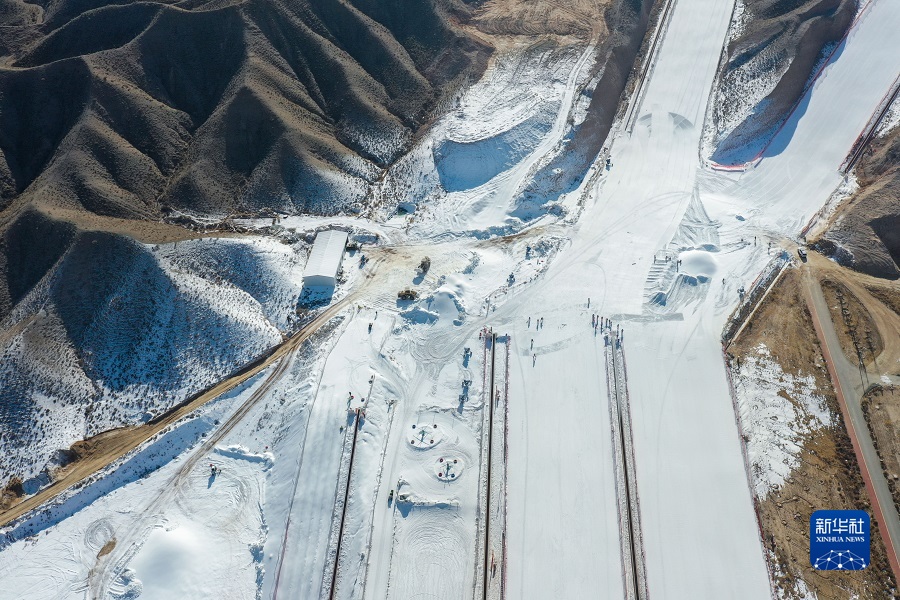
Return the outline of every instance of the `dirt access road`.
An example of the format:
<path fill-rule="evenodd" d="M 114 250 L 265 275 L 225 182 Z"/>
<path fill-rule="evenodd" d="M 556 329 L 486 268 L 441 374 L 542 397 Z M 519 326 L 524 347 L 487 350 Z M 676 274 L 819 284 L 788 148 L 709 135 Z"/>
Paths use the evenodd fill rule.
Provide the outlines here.
<path fill-rule="evenodd" d="M 808 263 L 803 269 L 803 283 L 804 293 L 843 415 L 848 434 L 852 442 L 876 519 L 881 526 L 888 558 L 895 576 L 900 578 L 900 566 L 897 549 L 900 542 L 900 519 L 894 506 L 891 492 L 880 465 L 880 461 L 862 411 L 861 399 L 865 390 L 859 368 L 848 361 L 843 352 L 820 285 L 813 272 L 814 265 Z"/>
<path fill-rule="evenodd" d="M 65 468 L 64 472 L 50 485 L 34 495 L 0 513 L 0 526 L 4 526 L 32 510 L 52 500 L 65 491 L 85 480 L 137 448 L 155 435 L 213 399 L 247 381 L 272 365 L 286 358 L 326 323 L 358 298 L 364 291 L 384 258 L 371 260 L 365 271 L 366 279 L 359 288 L 325 310 L 298 332 L 277 346 L 267 355 L 247 365 L 235 374 L 166 413 L 160 417 L 143 425 L 110 430 L 79 443 L 83 451 L 81 456 Z M 253 394 L 219 432 L 227 432 L 264 394 Z M 267 380 L 262 389 L 268 389 L 274 381 Z M 277 369 L 269 378 L 280 376 L 281 369 Z"/>

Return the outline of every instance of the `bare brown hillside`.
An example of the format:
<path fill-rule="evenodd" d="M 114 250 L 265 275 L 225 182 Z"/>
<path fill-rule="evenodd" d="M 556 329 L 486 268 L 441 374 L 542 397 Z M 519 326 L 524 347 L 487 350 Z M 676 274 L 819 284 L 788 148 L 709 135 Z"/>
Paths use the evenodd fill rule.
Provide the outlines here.
<path fill-rule="evenodd" d="M 840 205 L 832 216 L 828 228 L 815 243 L 820 250 L 836 259 L 842 264 L 872 276 L 895 280 L 900 278 L 900 127 L 895 127 L 891 132 L 872 140 L 856 166 L 855 171 L 860 189 Z"/>
<path fill-rule="evenodd" d="M 401 4 L 368 0 L 248 0 L 237 2 L 120 2 L 116 0 L 51 0 L 35 4 L 2 0 L 0 18 L 0 207 L 12 208 L 26 203 L 83 208 L 95 214 L 134 218 L 159 217 L 168 207 L 217 214 L 264 205 L 287 210 L 322 212 L 341 210 L 360 199 L 368 182 L 401 151 L 442 94 L 460 78 L 481 73 L 490 47 L 459 30 L 455 22 L 468 16 L 468 6 L 458 1 L 417 0 Z"/>

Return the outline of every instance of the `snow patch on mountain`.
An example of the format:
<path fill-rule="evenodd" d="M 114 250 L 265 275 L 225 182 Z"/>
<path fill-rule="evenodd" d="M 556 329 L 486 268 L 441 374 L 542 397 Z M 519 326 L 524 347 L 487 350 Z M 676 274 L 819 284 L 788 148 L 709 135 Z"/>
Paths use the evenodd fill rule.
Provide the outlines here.
<path fill-rule="evenodd" d="M 9 315 L 0 328 L 7 333 L 0 342 L 0 445 L 0 473 L 25 479 L 51 475 L 54 455 L 75 442 L 105 430 L 150 419 L 218 381 L 278 343 L 296 324 L 295 306 L 301 287 L 305 254 L 275 240 L 261 238 L 195 240 L 158 246 L 117 241 L 108 251 L 130 255 L 107 272 L 93 270 L 85 274 L 80 257 L 70 256 Z M 69 304 L 60 314 L 59 294 L 70 294 L 68 286 L 78 284 L 91 304 L 61 299 Z"/>

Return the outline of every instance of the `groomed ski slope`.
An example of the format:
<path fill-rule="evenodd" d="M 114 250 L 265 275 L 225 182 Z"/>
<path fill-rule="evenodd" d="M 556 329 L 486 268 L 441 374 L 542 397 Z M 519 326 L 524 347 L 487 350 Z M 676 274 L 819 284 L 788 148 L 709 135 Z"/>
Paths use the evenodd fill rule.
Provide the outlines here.
<path fill-rule="evenodd" d="M 519 314 L 512 320 L 513 362 L 511 369 L 508 543 L 509 597 L 536 598 L 623 597 L 623 587 L 612 441 L 610 431 L 603 335 L 595 332 L 591 325 L 591 309 L 587 309 L 587 289 L 567 285 L 558 296 L 545 289 L 544 297 L 519 306 Z M 533 316 L 531 328 L 521 322 L 523 315 Z M 535 320 L 543 316 L 543 328 L 536 329 Z M 552 308 L 544 300 L 558 300 Z M 586 271 L 583 281 L 590 281 L 590 271 Z"/>
<path fill-rule="evenodd" d="M 701 122 L 730 15 L 730 5 L 712 0 L 679 0 L 650 79 L 633 135 L 615 140 L 612 149 L 613 168 L 601 181 L 578 225 L 572 248 L 562 253 L 530 295 L 534 300 L 525 313 L 545 315 L 548 322 L 559 322 L 575 303 L 583 307 L 591 296 L 592 311 L 613 319 L 625 328 L 625 353 L 628 365 L 638 482 L 650 594 L 655 598 L 766 598 L 770 593 L 717 340 L 720 329 L 708 318 L 715 308 L 715 293 L 705 293 L 700 306 L 670 306 L 673 322 L 646 313 L 644 291 L 654 258 L 672 240 L 695 190 Z M 511 402 L 511 420 L 527 420 L 526 433 L 511 437 L 511 489 L 517 490 L 516 480 L 544 480 L 549 502 L 542 506 L 540 490 L 510 495 L 510 597 L 540 598 L 553 590 L 564 590 L 563 597 L 599 597 L 621 597 L 621 582 L 615 514 L 604 391 L 594 383 L 600 362 L 594 368 L 530 370 L 526 364 L 519 389 L 532 390 L 539 379 L 547 386 L 538 397 L 527 393 L 521 413 Z M 553 426 L 557 419 L 531 420 L 535 404 L 576 402 L 565 429 Z M 517 460 L 540 442 L 558 449 L 555 477 L 530 462 Z M 599 439 L 598 448 L 586 443 L 563 445 L 568 436 Z M 589 327 L 589 315 L 572 324 L 576 330 Z M 555 508 L 559 515 L 553 527 L 543 526 Z M 567 498 L 561 503 L 554 497 L 560 487 Z M 578 356 L 590 350 L 575 347 Z M 513 333 L 521 342 L 524 331 Z M 606 523 L 596 523 L 605 513 Z"/>
<path fill-rule="evenodd" d="M 896 33 L 900 27 L 900 10 L 894 1 L 872 0 L 861 14 L 855 25 L 791 117 L 770 145 L 759 164 L 745 173 L 705 172 L 702 178 L 703 189 L 712 197 L 725 202 L 736 203 L 748 216 L 754 215 L 757 229 L 769 228 L 794 236 L 824 204 L 842 181 L 838 168 L 898 74 L 898 56 L 900 48 Z"/>
<path fill-rule="evenodd" d="M 741 455 L 718 339 L 725 319 L 737 300 L 737 288 L 749 285 L 769 258 L 767 240 L 796 234 L 839 184 L 836 168 L 895 76 L 899 45 L 889 33 L 900 27 L 900 11 L 895 3 L 876 1 L 849 39 L 756 170 L 741 176 L 701 170 L 698 155 L 702 118 L 732 6 L 709 0 L 679 0 L 652 74 L 633 135 L 615 140 L 612 149 L 614 166 L 576 227 L 573 244 L 552 264 L 545 278 L 527 294 L 535 301 L 522 307 L 513 336 L 521 343 L 526 334 L 523 322 L 528 314 L 545 315 L 548 322 L 573 321 L 573 304 L 581 306 L 592 295 L 592 309 L 624 326 L 649 589 L 654 598 L 766 598 L 771 594 Z M 592 373 L 582 369 L 576 386 L 567 367 L 532 372 L 526 360 L 519 389 L 526 393 L 521 404 L 510 403 L 514 426 L 511 442 L 511 489 L 520 490 L 535 479 L 547 481 L 544 489 L 510 495 L 510 597 L 540 598 L 551 588 L 569 597 L 594 596 L 598 588 L 615 596 L 609 545 L 590 510 L 571 511 L 574 495 L 589 499 L 594 511 L 608 510 L 608 499 L 580 481 L 586 472 L 608 492 L 609 480 L 583 430 L 590 428 L 605 435 L 602 416 L 591 408 Z M 653 263 L 654 254 L 685 252 L 709 253 L 705 275 L 692 283 L 675 275 L 667 305 L 650 307 L 644 288 L 657 287 L 660 268 Z M 685 211 L 692 198 L 707 213 L 716 234 L 689 243 L 699 227 Z M 558 449 L 554 474 L 524 458 L 541 443 Z M 580 418 L 569 419 L 572 429 L 558 427 L 573 393 L 579 395 Z M 532 419 L 533 407 L 553 402 L 557 408 Z M 567 442 L 575 436 L 582 442 L 573 448 Z M 576 355 L 590 351 L 575 347 Z"/>
<path fill-rule="evenodd" d="M 900 45 L 900 2 L 874 0 L 762 161 L 746 173 L 723 173 L 705 168 L 699 153 L 702 121 L 733 5 L 715 0 L 677 0 L 632 133 L 611 139 L 612 169 L 562 200 L 568 208 L 584 193 L 584 208 L 574 224 L 547 219 L 519 237 L 486 239 L 485 230 L 512 227 L 516 199 L 484 194 L 491 188 L 513 195 L 530 170 L 510 168 L 476 189 L 456 191 L 446 204 L 437 201 L 410 231 L 404 223 L 370 224 L 393 248 L 371 250 L 374 264 L 384 261 L 362 299 L 289 360 L 286 370 L 248 415 L 191 469 L 184 467 L 215 429 L 260 387 L 272 369 L 173 427 L 98 479 L 4 531 L 0 546 L 0 598 L 329 597 L 334 560 L 338 560 L 336 598 L 464 598 L 475 592 L 478 566 L 480 455 L 485 359 L 478 333 L 485 325 L 510 336 L 507 598 L 623 598 L 623 581 L 603 338 L 590 324 L 595 313 L 623 328 L 648 589 L 653 599 L 764 599 L 771 595 L 718 339 L 742 287 L 749 285 L 772 257 L 767 243 L 796 235 L 841 181 L 836 169 L 896 74 Z M 545 111 L 552 127 L 520 164 L 535 165 L 563 131 L 558 126 L 577 100 L 572 88 L 588 64 L 588 54 L 574 53 L 528 71 L 529 81 L 541 81 L 541 68 L 550 68 L 560 107 Z M 335 555 L 335 499 L 344 497 L 348 409 L 362 406 L 368 411 L 359 434 L 340 557 Z M 434 448 L 417 449 L 408 436 L 414 424 L 438 430 Z M 444 455 L 464 464 L 457 481 L 442 481 L 434 467 Z M 468 126 L 487 135 L 506 130 L 481 112 Z M 397 302 L 397 290 L 416 284 L 422 296 L 414 303 Z M 413 270 L 425 253 L 432 258 L 431 273 L 419 279 Z M 363 270 L 345 258 L 351 290 Z M 476 207 L 476 214 L 458 219 L 458 206 Z M 477 88 L 479 107 L 491 90 Z M 208 462 L 225 469 L 213 479 Z M 115 538 L 119 542 L 104 555 L 99 550 Z M 297 219 L 313 227 L 324 220 Z M 468 380 L 468 399 L 459 398 Z"/>

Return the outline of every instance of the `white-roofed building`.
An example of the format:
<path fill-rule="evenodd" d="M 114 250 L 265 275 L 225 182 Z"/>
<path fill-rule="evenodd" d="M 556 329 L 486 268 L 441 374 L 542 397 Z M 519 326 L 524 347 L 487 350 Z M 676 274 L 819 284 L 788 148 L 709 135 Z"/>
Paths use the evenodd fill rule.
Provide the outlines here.
<path fill-rule="evenodd" d="M 303 276 L 304 286 L 335 286 L 338 273 L 348 237 L 346 232 L 338 230 L 326 230 L 318 233 L 314 242 L 313 247 L 306 265 Z"/>

